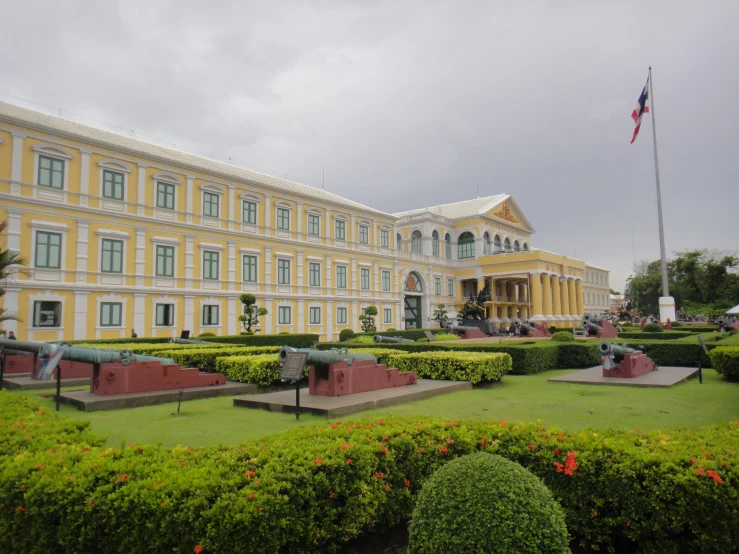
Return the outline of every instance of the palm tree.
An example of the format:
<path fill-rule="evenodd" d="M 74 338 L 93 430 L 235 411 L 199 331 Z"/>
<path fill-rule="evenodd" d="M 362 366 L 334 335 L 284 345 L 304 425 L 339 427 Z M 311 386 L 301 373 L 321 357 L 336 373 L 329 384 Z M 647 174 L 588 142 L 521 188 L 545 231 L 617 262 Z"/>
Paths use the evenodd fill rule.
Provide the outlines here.
<path fill-rule="evenodd" d="M 7 282 L 7 279 L 14 277 L 18 272 L 18 267 L 24 265 L 24 262 L 20 255 L 0 245 L 0 282 Z M 17 314 L 9 312 L 5 308 L 0 308 L 0 322 L 11 320 L 18 320 Z M 7 230 L 7 222 L 0 222 L 0 236 Z M 0 286 L 0 298 L 5 294 L 5 289 Z"/>

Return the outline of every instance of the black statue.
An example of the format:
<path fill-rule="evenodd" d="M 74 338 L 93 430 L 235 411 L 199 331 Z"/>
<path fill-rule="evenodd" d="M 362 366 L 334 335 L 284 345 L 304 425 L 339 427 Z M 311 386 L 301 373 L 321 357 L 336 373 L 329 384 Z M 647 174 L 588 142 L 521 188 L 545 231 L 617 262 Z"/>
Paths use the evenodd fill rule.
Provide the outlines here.
<path fill-rule="evenodd" d="M 478 301 L 479 297 L 476 298 L 472 295 L 469 300 L 465 305 L 465 318 L 480 320 L 484 319 L 485 315 L 485 310 L 483 305 Z"/>

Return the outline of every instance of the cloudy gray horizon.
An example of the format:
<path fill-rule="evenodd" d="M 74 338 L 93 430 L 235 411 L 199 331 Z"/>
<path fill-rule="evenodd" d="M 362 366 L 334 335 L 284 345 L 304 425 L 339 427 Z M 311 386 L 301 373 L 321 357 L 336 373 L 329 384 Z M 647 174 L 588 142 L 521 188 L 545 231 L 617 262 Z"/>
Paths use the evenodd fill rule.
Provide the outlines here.
<path fill-rule="evenodd" d="M 638 140 L 629 145 L 634 126 L 630 116 L 652 64 L 667 251 L 707 248 L 737 250 L 736 131 L 739 127 L 739 109 L 736 102 L 739 2 L 487 2 L 209 2 L 19 2 L 0 0 L 1 36 L 0 99 L 64 117 L 318 187 L 326 190 L 389 213 L 503 193 L 511 194 L 535 228 L 532 246 L 579 258 L 610 270 L 613 288 L 622 291 L 634 259 L 659 259 L 651 120 L 646 116 Z"/>

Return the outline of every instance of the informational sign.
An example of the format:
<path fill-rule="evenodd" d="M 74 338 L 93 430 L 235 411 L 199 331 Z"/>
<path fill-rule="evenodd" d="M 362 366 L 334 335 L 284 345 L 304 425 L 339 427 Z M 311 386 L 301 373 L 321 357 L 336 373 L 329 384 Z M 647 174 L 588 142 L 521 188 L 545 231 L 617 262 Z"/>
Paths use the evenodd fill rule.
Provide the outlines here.
<path fill-rule="evenodd" d="M 288 352 L 285 360 L 283 363 L 280 379 L 288 381 L 298 381 L 302 378 L 304 369 L 308 356 L 308 352 Z"/>
<path fill-rule="evenodd" d="M 39 375 L 39 380 L 47 380 L 51 378 L 54 370 L 56 368 L 64 353 L 64 349 L 58 349 L 56 345 L 52 345 L 52 351 L 48 358 L 42 360 Z"/>
<path fill-rule="evenodd" d="M 710 354 L 709 353 L 709 351 L 702 337 L 699 334 L 698 339 L 698 340 L 706 355 Z"/>
<path fill-rule="evenodd" d="M 429 342 L 432 342 L 436 340 L 434 334 L 431 332 L 427 330 L 424 330 L 424 333 Z"/>

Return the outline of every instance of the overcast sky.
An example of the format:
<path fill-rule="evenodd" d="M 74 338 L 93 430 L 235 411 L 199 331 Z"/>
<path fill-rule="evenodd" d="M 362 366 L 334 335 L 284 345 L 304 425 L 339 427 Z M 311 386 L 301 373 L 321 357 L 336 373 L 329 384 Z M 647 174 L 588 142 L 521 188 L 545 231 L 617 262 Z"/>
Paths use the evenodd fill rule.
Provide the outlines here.
<path fill-rule="evenodd" d="M 325 170 L 325 189 L 390 213 L 473 198 L 501 193 L 511 193 L 537 231 L 531 244 L 611 269 L 613 286 L 621 291 L 634 259 L 659 258 L 651 121 L 646 120 L 636 144 L 629 145 L 634 126 L 630 116 L 652 64 L 667 251 L 707 247 L 735 250 L 739 247 L 739 147 L 739 70 L 739 1 L 494 1 L 480 2 L 380 1 L 246 2 L 34 1 L 0 0 L 0 99 L 38 109 L 99 126 L 91 120 L 119 126 L 106 128 L 208 156 L 319 187 Z"/>

